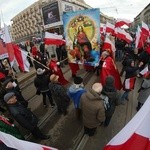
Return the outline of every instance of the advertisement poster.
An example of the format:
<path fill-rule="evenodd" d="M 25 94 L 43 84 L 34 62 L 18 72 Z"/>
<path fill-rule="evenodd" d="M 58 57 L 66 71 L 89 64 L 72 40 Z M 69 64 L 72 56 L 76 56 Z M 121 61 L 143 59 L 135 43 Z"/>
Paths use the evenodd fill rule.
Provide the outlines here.
<path fill-rule="evenodd" d="M 59 8 L 58 2 L 53 2 L 55 3 L 52 3 L 42 8 L 43 17 L 44 21 L 44 25 L 52 24 L 60 21 Z"/>
<path fill-rule="evenodd" d="M 74 63 L 92 65 L 90 66 L 95 66 L 99 61 L 100 53 L 99 49 L 100 37 L 100 10 L 98 9 L 88 9 L 86 10 L 80 10 L 80 11 L 64 13 L 63 18 L 64 29 L 64 33 L 65 37 L 67 50 L 68 54 L 69 62 Z"/>

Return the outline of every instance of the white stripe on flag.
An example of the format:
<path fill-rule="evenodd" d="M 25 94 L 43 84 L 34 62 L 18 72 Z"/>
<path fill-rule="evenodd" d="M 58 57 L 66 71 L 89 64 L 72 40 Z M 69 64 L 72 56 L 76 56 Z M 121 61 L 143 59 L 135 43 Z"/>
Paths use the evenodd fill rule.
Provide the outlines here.
<path fill-rule="evenodd" d="M 9 147 L 19 150 L 44 150 L 44 148 L 46 149 L 47 147 L 47 150 L 58 150 L 54 148 L 53 148 L 38 144 L 26 141 L 20 140 L 11 135 L 4 133 L 0 131 L 0 139 L 3 143 Z"/>

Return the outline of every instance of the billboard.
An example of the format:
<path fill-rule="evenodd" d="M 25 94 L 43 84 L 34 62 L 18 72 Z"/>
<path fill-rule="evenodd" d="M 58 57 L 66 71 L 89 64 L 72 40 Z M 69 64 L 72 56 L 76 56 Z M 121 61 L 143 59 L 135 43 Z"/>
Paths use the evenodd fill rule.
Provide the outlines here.
<path fill-rule="evenodd" d="M 47 25 L 51 25 L 51 27 L 53 23 L 54 24 L 60 22 L 60 18 L 59 7 L 57 0 L 56 2 L 50 4 L 42 8 L 43 17 L 44 21 L 44 25 L 46 26 Z"/>
<path fill-rule="evenodd" d="M 64 13 L 63 15 L 64 33 L 66 41 L 67 50 L 68 54 L 68 58 L 71 63 L 86 64 L 93 66 L 95 66 L 98 62 L 99 64 L 99 57 L 100 53 L 99 49 L 100 37 L 100 10 L 98 9 L 89 9 L 85 10 L 80 10 L 80 11 Z"/>

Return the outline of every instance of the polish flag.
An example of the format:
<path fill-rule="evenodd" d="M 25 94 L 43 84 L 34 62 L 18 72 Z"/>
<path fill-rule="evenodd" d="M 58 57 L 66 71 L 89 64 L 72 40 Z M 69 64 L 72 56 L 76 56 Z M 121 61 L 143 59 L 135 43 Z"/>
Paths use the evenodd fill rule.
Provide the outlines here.
<path fill-rule="evenodd" d="M 124 89 L 129 89 L 130 90 L 134 89 L 135 81 L 136 81 L 136 77 L 132 77 L 132 78 L 125 79 L 124 85 Z"/>
<path fill-rule="evenodd" d="M 149 96 L 146 101 L 142 107 L 136 114 L 128 124 L 112 139 L 104 148 L 104 150 L 150 150 L 150 128 L 149 130 L 150 124 L 150 108 L 149 110 L 150 104 L 150 96 Z"/>
<path fill-rule="evenodd" d="M 14 51 L 15 57 L 19 66 L 21 70 L 21 71 L 25 72 L 23 71 L 29 72 L 29 69 L 30 65 L 27 58 L 28 52 L 27 52 L 23 50 L 17 45 L 13 45 L 14 49 Z"/>
<path fill-rule="evenodd" d="M 5 59 L 3 58 L 8 58 L 8 53 L 6 48 L 3 42 L 2 41 L 1 39 L 0 41 L 0 60 Z"/>
<path fill-rule="evenodd" d="M 124 25 L 130 26 L 131 22 L 131 21 L 124 19 L 117 19 L 115 26 L 116 28 L 119 27 L 123 26 Z"/>
<path fill-rule="evenodd" d="M 7 134 L 3 132 L 0 131 L 0 141 L 4 143 L 7 147 L 13 148 L 17 150 L 59 150 L 51 147 L 50 147 L 39 144 L 34 143 L 22 140 L 20 140 L 13 136 L 9 134 Z"/>
<path fill-rule="evenodd" d="M 144 76 L 146 73 L 147 75 L 148 70 L 148 66 L 146 66 L 142 71 L 141 69 L 140 74 Z"/>
<path fill-rule="evenodd" d="M 116 28 L 115 30 L 115 34 L 117 38 L 124 40 L 128 43 L 130 43 L 134 40 L 133 39 L 130 34 L 125 31 L 125 30 L 120 28 Z"/>
<path fill-rule="evenodd" d="M 102 48 L 103 50 L 107 50 L 108 49 L 112 51 L 113 52 L 117 51 L 116 50 L 115 46 L 114 45 L 111 40 L 107 37 L 106 37 Z"/>
<path fill-rule="evenodd" d="M 147 24 L 142 21 L 142 25 L 141 30 L 144 35 L 149 36 L 150 36 L 150 32 L 148 27 Z"/>
<path fill-rule="evenodd" d="M 14 51 L 10 36 L 9 30 L 7 25 L 5 23 L 4 25 L 4 42 L 5 42 L 8 53 L 9 59 L 11 66 L 13 66 L 15 56 L 14 55 Z"/>
<path fill-rule="evenodd" d="M 65 44 L 65 40 L 64 40 L 62 35 L 53 34 L 51 33 L 45 32 L 45 36 L 44 41 L 46 45 L 60 45 Z"/>
<path fill-rule="evenodd" d="M 114 34 L 114 32 L 115 26 L 112 24 L 108 22 L 106 24 L 106 31 L 107 33 L 111 33 Z"/>
<path fill-rule="evenodd" d="M 142 31 L 141 30 L 139 26 L 138 26 L 136 34 L 135 47 L 136 48 L 138 49 L 143 47 L 144 46 L 141 40 Z"/>

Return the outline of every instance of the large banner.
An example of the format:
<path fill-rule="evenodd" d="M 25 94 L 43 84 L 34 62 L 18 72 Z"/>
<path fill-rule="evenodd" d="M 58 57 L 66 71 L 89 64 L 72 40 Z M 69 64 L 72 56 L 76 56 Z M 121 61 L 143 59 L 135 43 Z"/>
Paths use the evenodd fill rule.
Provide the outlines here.
<path fill-rule="evenodd" d="M 50 4 L 42 8 L 43 17 L 44 21 L 44 25 L 50 27 L 48 26 L 52 26 L 52 25 L 57 23 L 60 22 L 59 6 L 59 5 L 57 1 L 55 2 Z"/>
<path fill-rule="evenodd" d="M 94 66 L 98 63 L 99 63 L 99 57 L 100 51 L 99 53 L 100 34 L 100 13 L 99 9 L 89 9 L 87 10 L 82 10 L 74 12 L 69 12 L 64 14 L 63 16 L 64 32 L 68 54 L 69 61 L 72 63 L 85 64 L 89 65 Z"/>

